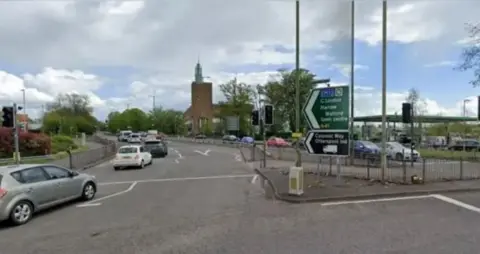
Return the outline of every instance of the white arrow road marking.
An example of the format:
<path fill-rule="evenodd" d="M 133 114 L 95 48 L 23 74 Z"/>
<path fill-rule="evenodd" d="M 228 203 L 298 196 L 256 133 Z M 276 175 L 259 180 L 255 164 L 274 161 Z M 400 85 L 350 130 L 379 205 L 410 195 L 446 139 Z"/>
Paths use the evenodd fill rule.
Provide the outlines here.
<path fill-rule="evenodd" d="M 308 131 L 307 137 L 305 141 L 305 145 L 309 153 L 313 154 L 314 152 L 314 151 L 311 145 L 311 141 L 315 134 L 315 132 L 311 131 L 309 133 Z"/>
<path fill-rule="evenodd" d="M 211 150 L 207 150 L 204 152 L 202 152 L 198 150 L 193 151 L 200 154 L 201 154 L 205 156 L 208 156 L 210 151 Z"/>
<path fill-rule="evenodd" d="M 317 99 L 320 92 L 320 89 L 315 89 L 317 90 L 313 90 L 305 108 L 305 114 L 306 114 L 308 119 L 312 126 L 310 126 L 314 129 L 319 129 L 319 124 L 313 112 L 313 107 Z"/>
<path fill-rule="evenodd" d="M 139 182 L 135 181 L 133 182 L 132 182 L 128 189 L 115 193 L 87 202 L 83 204 L 77 205 L 77 207 L 85 207 L 98 206 L 102 204 L 97 202 L 103 200 L 110 198 L 124 194 L 129 192 L 133 190 L 133 189 L 137 184 Z"/>
<path fill-rule="evenodd" d="M 252 184 L 254 184 L 257 180 L 259 176 L 257 173 L 256 175 L 254 175 L 251 181 Z"/>
<path fill-rule="evenodd" d="M 178 159 L 175 159 L 175 163 L 179 164 L 179 163 Z"/>

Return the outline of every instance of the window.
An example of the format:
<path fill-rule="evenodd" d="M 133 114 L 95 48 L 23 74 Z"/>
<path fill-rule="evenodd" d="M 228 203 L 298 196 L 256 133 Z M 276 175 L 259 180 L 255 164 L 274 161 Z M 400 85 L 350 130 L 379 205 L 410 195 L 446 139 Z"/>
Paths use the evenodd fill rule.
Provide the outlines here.
<path fill-rule="evenodd" d="M 137 151 L 137 147 L 123 147 L 119 149 L 118 153 L 123 154 L 133 153 L 137 153 L 138 149 Z"/>
<path fill-rule="evenodd" d="M 21 183 L 24 183 L 24 180 L 22 178 L 21 173 L 20 171 L 16 171 L 16 172 L 11 173 L 11 176 L 17 181 Z"/>
<path fill-rule="evenodd" d="M 140 147 L 140 152 L 144 152 L 144 148 L 142 147 Z"/>
<path fill-rule="evenodd" d="M 34 168 L 29 168 L 21 171 L 21 177 L 24 181 L 24 183 L 34 183 L 48 180 L 48 176 L 47 175 L 42 168 L 36 167 Z"/>
<path fill-rule="evenodd" d="M 55 179 L 66 178 L 70 175 L 68 171 L 64 169 L 58 167 L 52 166 L 45 166 L 43 168 L 49 176 L 51 179 Z"/>

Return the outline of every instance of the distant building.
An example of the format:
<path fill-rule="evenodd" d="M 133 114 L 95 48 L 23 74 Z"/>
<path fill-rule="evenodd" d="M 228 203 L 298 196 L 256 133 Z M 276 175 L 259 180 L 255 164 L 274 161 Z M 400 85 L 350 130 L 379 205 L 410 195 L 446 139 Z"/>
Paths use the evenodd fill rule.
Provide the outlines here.
<path fill-rule="evenodd" d="M 202 66 L 198 61 L 195 68 L 195 75 L 194 80 L 191 84 L 191 104 L 189 108 L 184 112 L 184 117 L 185 121 L 189 127 L 189 131 L 194 134 L 202 133 L 202 128 L 205 124 L 209 124 L 213 129 L 213 125 L 219 121 L 218 119 L 215 119 L 215 114 L 219 107 L 213 104 L 213 84 L 210 82 L 205 82 L 202 72 Z"/>

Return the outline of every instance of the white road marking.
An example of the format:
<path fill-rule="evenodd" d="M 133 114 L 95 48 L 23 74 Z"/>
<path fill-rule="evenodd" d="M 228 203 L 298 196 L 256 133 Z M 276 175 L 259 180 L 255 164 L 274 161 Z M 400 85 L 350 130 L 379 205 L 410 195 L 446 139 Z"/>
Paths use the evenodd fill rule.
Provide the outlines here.
<path fill-rule="evenodd" d="M 475 212 L 480 213 L 480 208 L 477 207 L 463 202 L 449 197 L 437 194 L 432 194 L 431 197 L 432 197 L 457 206 Z"/>
<path fill-rule="evenodd" d="M 78 207 L 86 207 L 99 206 L 103 204 L 101 203 L 85 203 L 87 204 L 82 204 L 76 206 Z"/>
<path fill-rule="evenodd" d="M 256 175 L 254 175 L 251 181 L 252 184 L 254 184 L 257 180 L 259 176 L 257 173 Z"/>
<path fill-rule="evenodd" d="M 216 176 L 196 177 L 174 178 L 146 179 L 142 180 L 130 181 L 108 182 L 98 183 L 99 186 L 112 185 L 123 184 L 140 183 L 161 182 L 183 181 L 196 180 L 222 179 L 241 178 L 249 178 L 254 176 L 254 174 L 244 174 L 240 175 L 220 175 Z"/>
<path fill-rule="evenodd" d="M 202 152 L 198 150 L 194 150 L 194 152 L 201 154 L 205 156 L 208 156 L 208 154 L 210 151 L 211 150 L 207 150 L 204 152 Z"/>
<path fill-rule="evenodd" d="M 236 154 L 235 156 L 235 160 L 241 162 L 242 160 L 240 155 Z"/>
<path fill-rule="evenodd" d="M 133 190 L 133 189 L 137 184 L 136 180 L 135 182 L 134 180 L 131 184 L 128 189 L 118 192 L 102 197 L 85 203 L 80 205 L 77 205 L 77 207 L 82 207 L 97 206 L 102 204 L 100 203 L 96 203 L 99 201 L 104 200 L 117 196 L 127 193 Z M 93 205 L 94 204 L 96 205 Z"/>
<path fill-rule="evenodd" d="M 422 195 L 420 196 L 410 196 L 404 197 L 384 198 L 377 199 L 359 200 L 347 201 L 329 202 L 323 203 L 320 205 L 325 206 L 334 206 L 339 205 L 356 204 L 369 203 L 382 202 L 395 201 L 404 200 L 423 199 L 428 198 L 432 198 L 432 196 L 430 195 Z"/>
<path fill-rule="evenodd" d="M 181 153 L 177 150 L 176 149 L 172 149 L 179 157 L 181 159 L 183 157 Z"/>
<path fill-rule="evenodd" d="M 179 164 L 179 163 L 178 159 L 175 159 L 175 163 Z"/>

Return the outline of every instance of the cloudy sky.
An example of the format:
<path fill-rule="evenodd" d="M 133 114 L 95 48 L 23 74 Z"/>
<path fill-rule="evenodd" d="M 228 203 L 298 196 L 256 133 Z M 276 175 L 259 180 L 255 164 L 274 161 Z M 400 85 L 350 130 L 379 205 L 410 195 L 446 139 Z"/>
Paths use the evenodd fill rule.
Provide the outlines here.
<path fill-rule="evenodd" d="M 217 85 L 237 75 L 239 80 L 252 84 L 264 83 L 280 67 L 292 68 L 294 64 L 295 5 L 293 0 L 166 0 L 112 1 L 90 0 L 72 1 L 0 0 L 0 104 L 22 103 L 22 89 L 26 89 L 27 113 L 38 116 L 42 106 L 59 93 L 75 92 L 89 95 L 95 108 L 95 115 L 102 120 L 111 110 L 123 110 L 128 106 L 149 109 L 153 106 L 150 95 L 155 94 L 157 105 L 184 110 L 189 106 L 190 94 L 189 88 L 194 75 L 194 65 L 199 57 L 209 81 Z M 476 97 L 480 92 L 468 84 L 473 73 L 453 71 L 453 67 L 460 61 L 459 54 L 468 41 L 463 24 L 479 22 L 480 1 L 453 1 L 390 0 L 388 10 L 388 113 L 400 112 L 408 88 L 417 88 L 426 102 L 428 114 L 462 115 L 462 100 Z M 301 0 L 301 67 L 309 69 L 322 78 L 330 77 L 335 84 L 347 83 L 350 59 L 350 4 L 346 1 Z M 356 115 L 380 114 L 381 106 L 381 0 L 369 0 L 356 2 L 355 35 L 355 79 Z M 467 104 L 469 115 L 476 115 L 476 99 Z M 213 95 L 215 100 L 223 99 L 217 87 Z"/>

